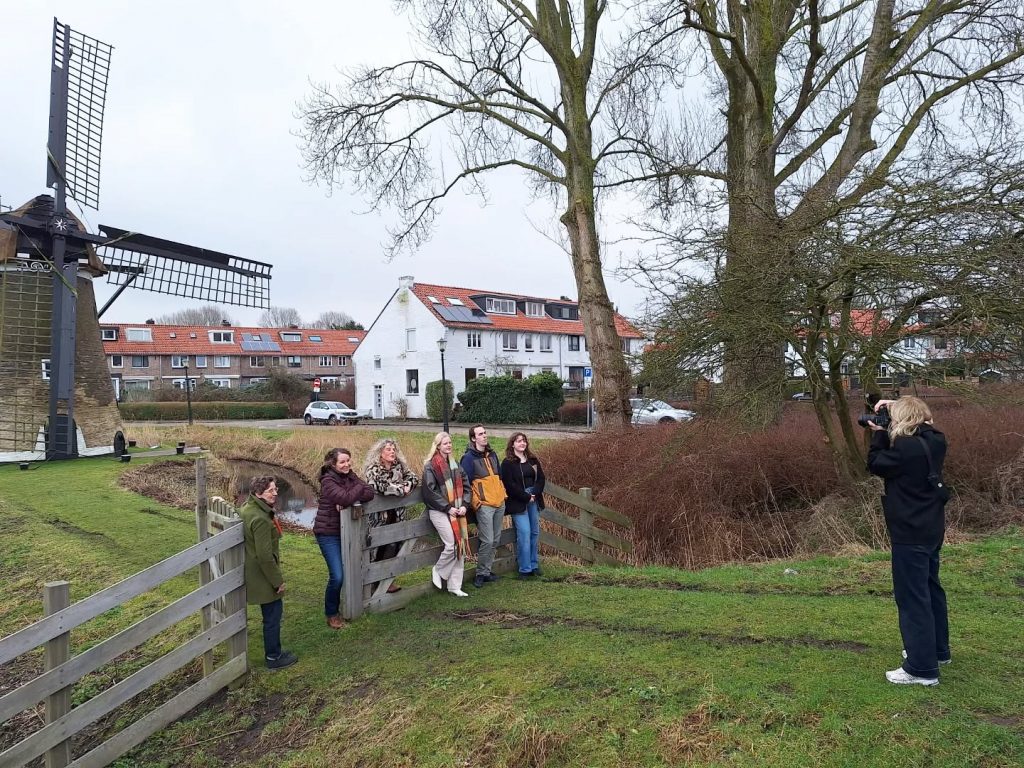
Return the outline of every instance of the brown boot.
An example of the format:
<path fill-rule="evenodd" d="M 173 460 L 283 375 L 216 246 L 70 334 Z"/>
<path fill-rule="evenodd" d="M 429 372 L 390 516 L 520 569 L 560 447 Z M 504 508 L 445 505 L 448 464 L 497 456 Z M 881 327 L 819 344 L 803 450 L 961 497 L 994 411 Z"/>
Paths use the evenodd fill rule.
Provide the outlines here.
<path fill-rule="evenodd" d="M 401 590 L 401 588 L 399 585 L 392 583 L 386 590 L 387 593 L 392 594 L 397 592 Z"/>
<path fill-rule="evenodd" d="M 346 623 L 340 615 L 326 617 L 327 625 L 333 630 L 339 630 L 345 627 Z"/>

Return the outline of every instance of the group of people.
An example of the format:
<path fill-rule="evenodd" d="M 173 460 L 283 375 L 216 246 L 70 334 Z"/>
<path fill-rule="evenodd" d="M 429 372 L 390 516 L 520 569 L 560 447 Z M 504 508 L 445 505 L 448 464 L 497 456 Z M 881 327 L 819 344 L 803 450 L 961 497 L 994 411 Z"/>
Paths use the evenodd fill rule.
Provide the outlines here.
<path fill-rule="evenodd" d="M 473 584 L 478 589 L 498 580 L 493 565 L 506 514 L 514 521 L 519 579 L 529 579 L 542 575 L 538 561 L 539 513 L 544 507 L 544 473 L 540 462 L 530 449 L 528 436 L 518 431 L 508 439 L 503 460 L 490 445 L 485 426 L 478 424 L 469 429 L 469 446 L 459 462 L 454 459 L 452 438 L 446 431 L 436 434 L 421 474 L 412 471 L 394 439 L 384 438 L 371 447 L 363 467 L 363 480 L 353 471 L 351 451 L 337 447 L 327 453 L 319 473 L 320 491 L 313 532 L 327 567 L 324 607 L 327 625 L 336 630 L 346 626 L 340 614 L 342 584 L 341 511 L 357 503 L 367 503 L 377 495 L 406 497 L 419 485 L 430 520 L 443 542 L 443 550 L 432 570 L 432 584 L 459 598 L 469 596 L 462 588 L 466 557 L 470 554 L 468 524 L 475 523 L 478 537 L 477 566 Z M 280 525 L 273 512 L 278 490 L 273 476 L 252 478 L 249 498 L 239 511 L 245 530 L 246 561 L 245 568 L 248 603 L 261 605 L 266 666 L 274 670 L 298 661 L 294 653 L 281 648 L 280 629 L 285 586 L 279 558 Z M 367 515 L 370 528 L 405 521 L 404 506 Z M 376 562 L 397 556 L 399 544 L 393 543 L 374 548 L 370 558 Z M 392 583 L 387 592 L 397 592 L 401 588 Z"/>
<path fill-rule="evenodd" d="M 502 461 L 489 444 L 486 429 L 478 423 L 469 430 L 470 445 L 460 461 L 454 460 L 452 438 L 446 431 L 436 434 L 421 476 L 410 470 L 394 440 L 384 439 L 372 448 L 364 466 L 365 482 L 352 472 L 350 451 L 338 447 L 327 453 L 320 475 L 321 493 L 314 531 L 329 572 L 324 601 L 328 627 L 338 629 L 345 625 L 339 613 L 342 576 L 340 509 L 373 499 L 376 494 L 404 497 L 420 484 L 430 520 L 445 544 L 432 571 L 432 584 L 459 598 L 469 596 L 462 588 L 468 545 L 468 523 L 473 516 L 479 539 L 474 587 L 481 588 L 498 579 L 492 568 L 506 513 L 514 522 L 519 579 L 541 576 L 538 558 L 539 510 L 543 509 L 544 472 L 522 431 L 510 436 Z M 939 667 L 951 663 L 946 595 L 939 579 L 940 553 L 945 531 L 945 505 L 950 495 L 941 477 L 947 448 L 944 435 L 935 429 L 928 405 L 914 396 L 876 402 L 874 411 L 890 418 L 867 421 L 872 432 L 867 470 L 884 479 L 883 511 L 891 542 L 892 579 L 903 645 L 903 664 L 886 672 L 886 679 L 893 684 L 934 686 L 939 682 Z M 245 525 L 245 570 L 249 603 L 261 604 L 266 662 L 271 669 L 295 663 L 295 655 L 281 649 L 280 628 L 284 582 L 279 563 L 280 526 L 272 514 L 277 491 L 273 477 L 253 478 L 250 499 L 239 512 Z M 400 508 L 370 515 L 369 525 L 378 526 L 402 521 L 406 510 Z M 377 548 L 372 557 L 377 560 L 395 556 L 395 544 Z"/>

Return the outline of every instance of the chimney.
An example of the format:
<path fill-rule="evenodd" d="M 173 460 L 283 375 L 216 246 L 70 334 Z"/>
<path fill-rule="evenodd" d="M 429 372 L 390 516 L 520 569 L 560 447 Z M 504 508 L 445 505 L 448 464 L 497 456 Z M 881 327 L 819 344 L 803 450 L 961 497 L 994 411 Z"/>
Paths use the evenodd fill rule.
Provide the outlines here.
<path fill-rule="evenodd" d="M 404 276 L 399 276 L 399 287 L 406 289 L 411 289 L 414 282 L 414 276 L 410 275 Z"/>
<path fill-rule="evenodd" d="M 573 301 L 567 296 L 563 295 L 559 297 L 561 301 L 569 302 Z"/>
<path fill-rule="evenodd" d="M 229 327 L 231 326 L 231 322 L 227 319 L 222 319 L 221 324 L 224 327 Z"/>
<path fill-rule="evenodd" d="M 155 325 L 155 320 L 151 318 L 145 321 L 145 324 L 150 325 Z"/>
<path fill-rule="evenodd" d="M 296 324 L 289 324 L 288 327 L 290 329 L 297 329 L 300 327 Z"/>

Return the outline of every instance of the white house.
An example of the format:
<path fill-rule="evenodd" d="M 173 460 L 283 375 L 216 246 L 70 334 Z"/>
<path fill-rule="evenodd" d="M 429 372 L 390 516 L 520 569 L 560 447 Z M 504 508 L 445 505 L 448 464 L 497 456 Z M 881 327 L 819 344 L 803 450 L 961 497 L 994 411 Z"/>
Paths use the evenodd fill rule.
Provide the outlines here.
<path fill-rule="evenodd" d="M 490 290 L 479 290 L 419 283 L 406 276 L 366 333 L 352 357 L 356 370 L 356 409 L 378 418 L 399 415 L 403 409 L 408 417 L 426 417 L 426 383 L 441 379 L 442 358 L 437 341 L 445 339 L 444 365 L 446 377 L 459 393 L 475 377 L 505 374 L 520 378 L 544 371 L 556 373 L 571 389 L 582 386 L 585 368 L 591 366 L 577 303 L 565 297 L 550 299 Z M 638 354 L 642 349 L 643 337 L 627 320 L 616 313 L 616 325 L 626 354 Z"/>

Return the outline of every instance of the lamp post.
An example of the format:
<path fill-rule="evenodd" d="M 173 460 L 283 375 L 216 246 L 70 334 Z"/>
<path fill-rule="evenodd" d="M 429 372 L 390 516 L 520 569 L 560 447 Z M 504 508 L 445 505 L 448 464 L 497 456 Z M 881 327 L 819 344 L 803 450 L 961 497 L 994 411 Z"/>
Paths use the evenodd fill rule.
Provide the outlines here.
<path fill-rule="evenodd" d="M 188 426 L 192 426 L 193 422 L 192 410 L 191 383 L 189 373 L 189 360 L 186 356 L 184 360 L 185 378 L 185 387 L 187 403 Z"/>
<path fill-rule="evenodd" d="M 447 384 L 446 380 L 444 355 L 447 343 L 445 338 L 441 337 L 437 342 L 438 347 L 441 359 L 442 389 L 443 423 L 443 432 L 449 432 L 449 404 L 447 394 Z"/>

